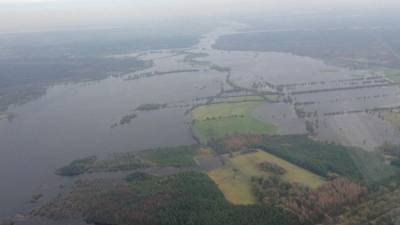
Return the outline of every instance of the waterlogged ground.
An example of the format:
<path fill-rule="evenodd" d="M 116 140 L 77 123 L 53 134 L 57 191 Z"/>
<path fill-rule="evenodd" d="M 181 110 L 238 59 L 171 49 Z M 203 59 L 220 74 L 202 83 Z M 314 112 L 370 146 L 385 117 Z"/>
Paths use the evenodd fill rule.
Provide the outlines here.
<path fill-rule="evenodd" d="M 286 103 L 264 103 L 253 111 L 253 116 L 262 121 L 269 122 L 275 124 L 279 129 L 278 134 L 286 135 L 299 134 L 305 134 L 307 133 L 305 125 L 305 121 L 303 118 L 299 118 L 295 113 L 294 106 Z"/>
<path fill-rule="evenodd" d="M 53 197 L 65 186 L 74 181 L 54 176 L 54 170 L 74 159 L 113 152 L 124 152 L 164 146 L 186 145 L 195 143 L 191 130 L 191 121 L 190 112 L 199 105 L 218 102 L 235 101 L 231 96 L 240 96 L 242 101 L 261 101 L 251 114 L 257 120 L 276 125 L 279 134 L 307 134 L 306 121 L 312 122 L 315 138 L 358 147 L 372 151 L 386 141 L 398 143 L 400 131 L 387 121 L 380 118 L 379 113 L 367 113 L 366 111 L 384 107 L 400 107 L 399 87 L 392 85 L 378 73 L 362 70 L 351 70 L 329 65 L 320 60 L 283 53 L 240 51 L 225 51 L 213 49 L 212 46 L 221 35 L 232 33 L 244 26 L 239 24 L 230 24 L 206 35 L 198 44 L 188 49 L 139 52 L 122 55 L 113 55 L 109 57 L 135 57 L 153 61 L 153 67 L 116 78 L 112 77 L 100 81 L 52 86 L 42 98 L 23 105 L 9 108 L 8 113 L 14 115 L 12 120 L 0 119 L 0 177 L 2 181 L 0 188 L 0 217 L 16 217 L 20 224 L 27 224 L 24 214 L 37 205 L 29 202 L 34 194 L 44 194 L 43 200 Z M 156 104 L 163 105 L 161 109 L 140 111 L 135 109 L 144 104 Z M 277 94 L 276 101 L 262 102 L 266 99 L 260 97 L 270 93 Z M 126 123 L 118 123 L 128 115 L 135 115 Z"/>

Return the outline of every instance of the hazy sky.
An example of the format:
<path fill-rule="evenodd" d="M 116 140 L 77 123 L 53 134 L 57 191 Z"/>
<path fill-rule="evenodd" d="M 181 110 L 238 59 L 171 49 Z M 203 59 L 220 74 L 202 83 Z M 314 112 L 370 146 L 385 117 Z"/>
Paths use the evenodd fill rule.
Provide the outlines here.
<path fill-rule="evenodd" d="M 399 0 L 107 0 L 0 0 L 0 32 L 15 32 L 40 30 L 49 29 L 61 29 L 66 27 L 81 26 L 108 26 L 121 23 L 156 23 L 160 21 L 171 20 L 185 20 L 191 18 L 199 18 L 204 17 L 211 18 L 217 16 L 239 13 L 249 13 L 262 12 L 269 13 L 273 12 L 302 11 L 315 11 L 335 9 L 339 8 L 368 9 L 374 9 L 399 7 Z"/>

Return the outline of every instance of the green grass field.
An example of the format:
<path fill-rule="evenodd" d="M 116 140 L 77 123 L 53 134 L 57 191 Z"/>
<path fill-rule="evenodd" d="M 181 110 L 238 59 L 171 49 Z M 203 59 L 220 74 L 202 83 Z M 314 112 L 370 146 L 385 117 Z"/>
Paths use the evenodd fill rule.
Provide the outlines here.
<path fill-rule="evenodd" d="M 259 165 L 264 162 L 268 162 L 273 163 L 285 169 L 286 173 L 282 177 L 283 180 L 291 183 L 298 183 L 311 188 L 317 188 L 325 182 L 323 178 L 311 172 L 286 161 L 264 151 L 255 151 L 257 152 L 242 154 L 237 154 L 233 156 L 225 155 L 223 157 L 225 164 L 219 168 L 209 172 L 208 174 L 218 186 L 230 202 L 234 204 L 255 204 L 257 200 L 252 190 L 251 177 L 270 176 L 271 174 L 260 169 Z"/>
<path fill-rule="evenodd" d="M 241 102 L 237 103 L 227 103 L 213 104 L 201 106 L 195 109 L 192 114 L 193 115 L 193 119 L 196 120 L 200 121 L 214 119 L 230 117 L 237 116 L 247 116 L 253 109 L 257 107 L 260 103 L 256 102 Z"/>
<path fill-rule="evenodd" d="M 198 121 L 194 122 L 194 127 L 205 139 L 214 138 L 220 138 L 224 137 L 228 135 L 239 134 L 275 134 L 277 131 L 277 127 L 271 124 L 266 124 L 259 121 L 253 118 L 249 117 L 245 117 L 241 118 L 226 118 L 214 120 Z"/>
<path fill-rule="evenodd" d="M 239 134 L 276 134 L 278 130 L 276 125 L 264 123 L 252 117 L 251 116 L 251 112 L 261 103 L 257 102 L 240 102 L 238 103 L 224 103 L 201 106 L 195 109 L 192 114 L 194 122 L 193 127 L 197 134 L 204 140 L 208 140 L 211 138 L 221 138 L 228 135 Z"/>
<path fill-rule="evenodd" d="M 144 151 L 139 153 L 140 156 L 145 162 L 161 166 L 192 166 L 196 165 L 194 160 L 194 156 L 198 154 L 198 146 L 194 145 L 192 146 L 187 146 L 167 148 L 153 149 Z"/>

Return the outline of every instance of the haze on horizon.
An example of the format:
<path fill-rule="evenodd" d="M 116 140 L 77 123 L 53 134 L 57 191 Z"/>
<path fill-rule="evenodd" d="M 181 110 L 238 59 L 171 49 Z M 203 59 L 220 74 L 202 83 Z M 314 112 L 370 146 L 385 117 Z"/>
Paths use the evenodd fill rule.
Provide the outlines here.
<path fill-rule="evenodd" d="M 387 10 L 392 10 L 400 8 L 400 3 L 395 0 L 339 0 L 335 1 L 307 0 L 299 2 L 295 0 L 272 0 L 268 1 L 258 0 L 238 0 L 234 1 L 226 0 L 207 0 L 203 1 L 183 0 L 150 0 L 146 1 L 132 0 L 119 0 L 113 1 L 101 0 L 97 1 L 79 0 L 0 0 L 0 32 L 18 32 L 35 31 L 95 26 L 106 26 L 141 24 L 154 24 L 160 22 L 178 22 L 184 20 L 208 18 L 208 19 L 221 18 L 225 16 L 244 15 L 264 15 L 300 13 L 330 12 L 339 10 L 344 11 L 349 10 L 353 12 L 371 12 L 378 13 Z"/>

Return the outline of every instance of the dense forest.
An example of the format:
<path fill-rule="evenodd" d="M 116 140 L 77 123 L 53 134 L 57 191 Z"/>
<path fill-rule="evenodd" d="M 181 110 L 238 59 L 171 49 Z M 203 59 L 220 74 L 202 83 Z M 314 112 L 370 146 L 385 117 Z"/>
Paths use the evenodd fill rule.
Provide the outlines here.
<path fill-rule="evenodd" d="M 33 215 L 57 219 L 80 215 L 84 217 L 86 221 L 97 224 L 107 224 L 184 225 L 188 224 L 199 225 L 288 224 L 352 224 L 351 221 L 359 221 L 362 215 L 374 215 L 377 221 L 383 221 L 381 217 L 366 208 L 375 200 L 380 201 L 391 193 L 398 190 L 396 171 L 395 166 L 396 160 L 392 160 L 393 166 L 388 165 L 379 154 L 333 144 L 315 141 L 304 135 L 276 136 L 263 135 L 235 135 L 224 138 L 211 140 L 208 146 L 196 145 L 149 149 L 138 152 L 114 154 L 107 159 L 99 159 L 95 156 L 73 161 L 68 165 L 57 170 L 57 174 L 65 176 L 75 176 L 85 173 L 109 171 L 133 171 L 124 180 L 118 179 L 111 181 L 106 179 L 84 180 L 79 181 L 74 185 L 70 194 L 63 196 L 39 209 L 34 211 Z M 271 161 L 260 162 L 256 167 L 259 171 L 250 177 L 249 184 L 256 201 L 249 205 L 233 204 L 227 200 L 225 191 L 198 165 L 197 157 L 210 157 L 214 160 L 221 156 L 223 166 L 236 156 L 247 156 L 258 152 L 267 152 L 293 165 L 299 166 L 320 177 L 320 185 L 312 187 L 287 179 L 290 167 L 282 168 L 284 164 Z M 398 146 L 384 145 L 382 151 L 393 156 L 397 154 Z M 252 168 L 242 164 L 236 164 L 244 168 L 231 167 L 235 175 L 241 169 Z M 351 216 L 349 208 L 359 207 L 361 211 L 357 215 Z M 175 170 L 169 175 L 163 174 L 162 169 L 173 166 Z M 146 168 L 159 168 L 151 171 L 157 175 L 146 172 Z M 385 213 L 392 221 L 393 215 Z"/>
<path fill-rule="evenodd" d="M 378 184 L 383 181 L 389 179 L 396 174 L 396 170 L 385 163 L 383 157 L 378 154 L 367 152 L 353 148 L 335 144 L 316 141 L 309 138 L 303 135 L 276 136 L 262 135 L 240 135 L 218 140 L 213 140 L 210 144 L 215 150 L 221 154 L 237 151 L 247 148 L 258 148 L 277 156 L 301 167 L 311 171 L 325 178 L 332 179 L 338 176 L 342 176 L 354 180 L 370 185 Z"/>
<path fill-rule="evenodd" d="M 274 225 L 279 224 L 292 225 L 308 224 L 299 222 L 294 215 L 278 208 L 262 205 L 236 206 L 226 201 L 224 196 L 212 180 L 205 173 L 187 172 L 174 175 L 160 177 L 139 173 L 135 173 L 128 176 L 125 182 L 116 182 L 112 183 L 101 181 L 82 181 L 76 184 L 71 194 L 65 199 L 61 199 L 34 212 L 34 215 L 56 218 L 66 218 L 64 216 L 80 214 L 89 222 L 97 224 L 109 224 L 128 225 L 132 224 L 163 225 L 219 225 L 223 224 L 234 225 L 252 224 L 257 225 Z"/>

